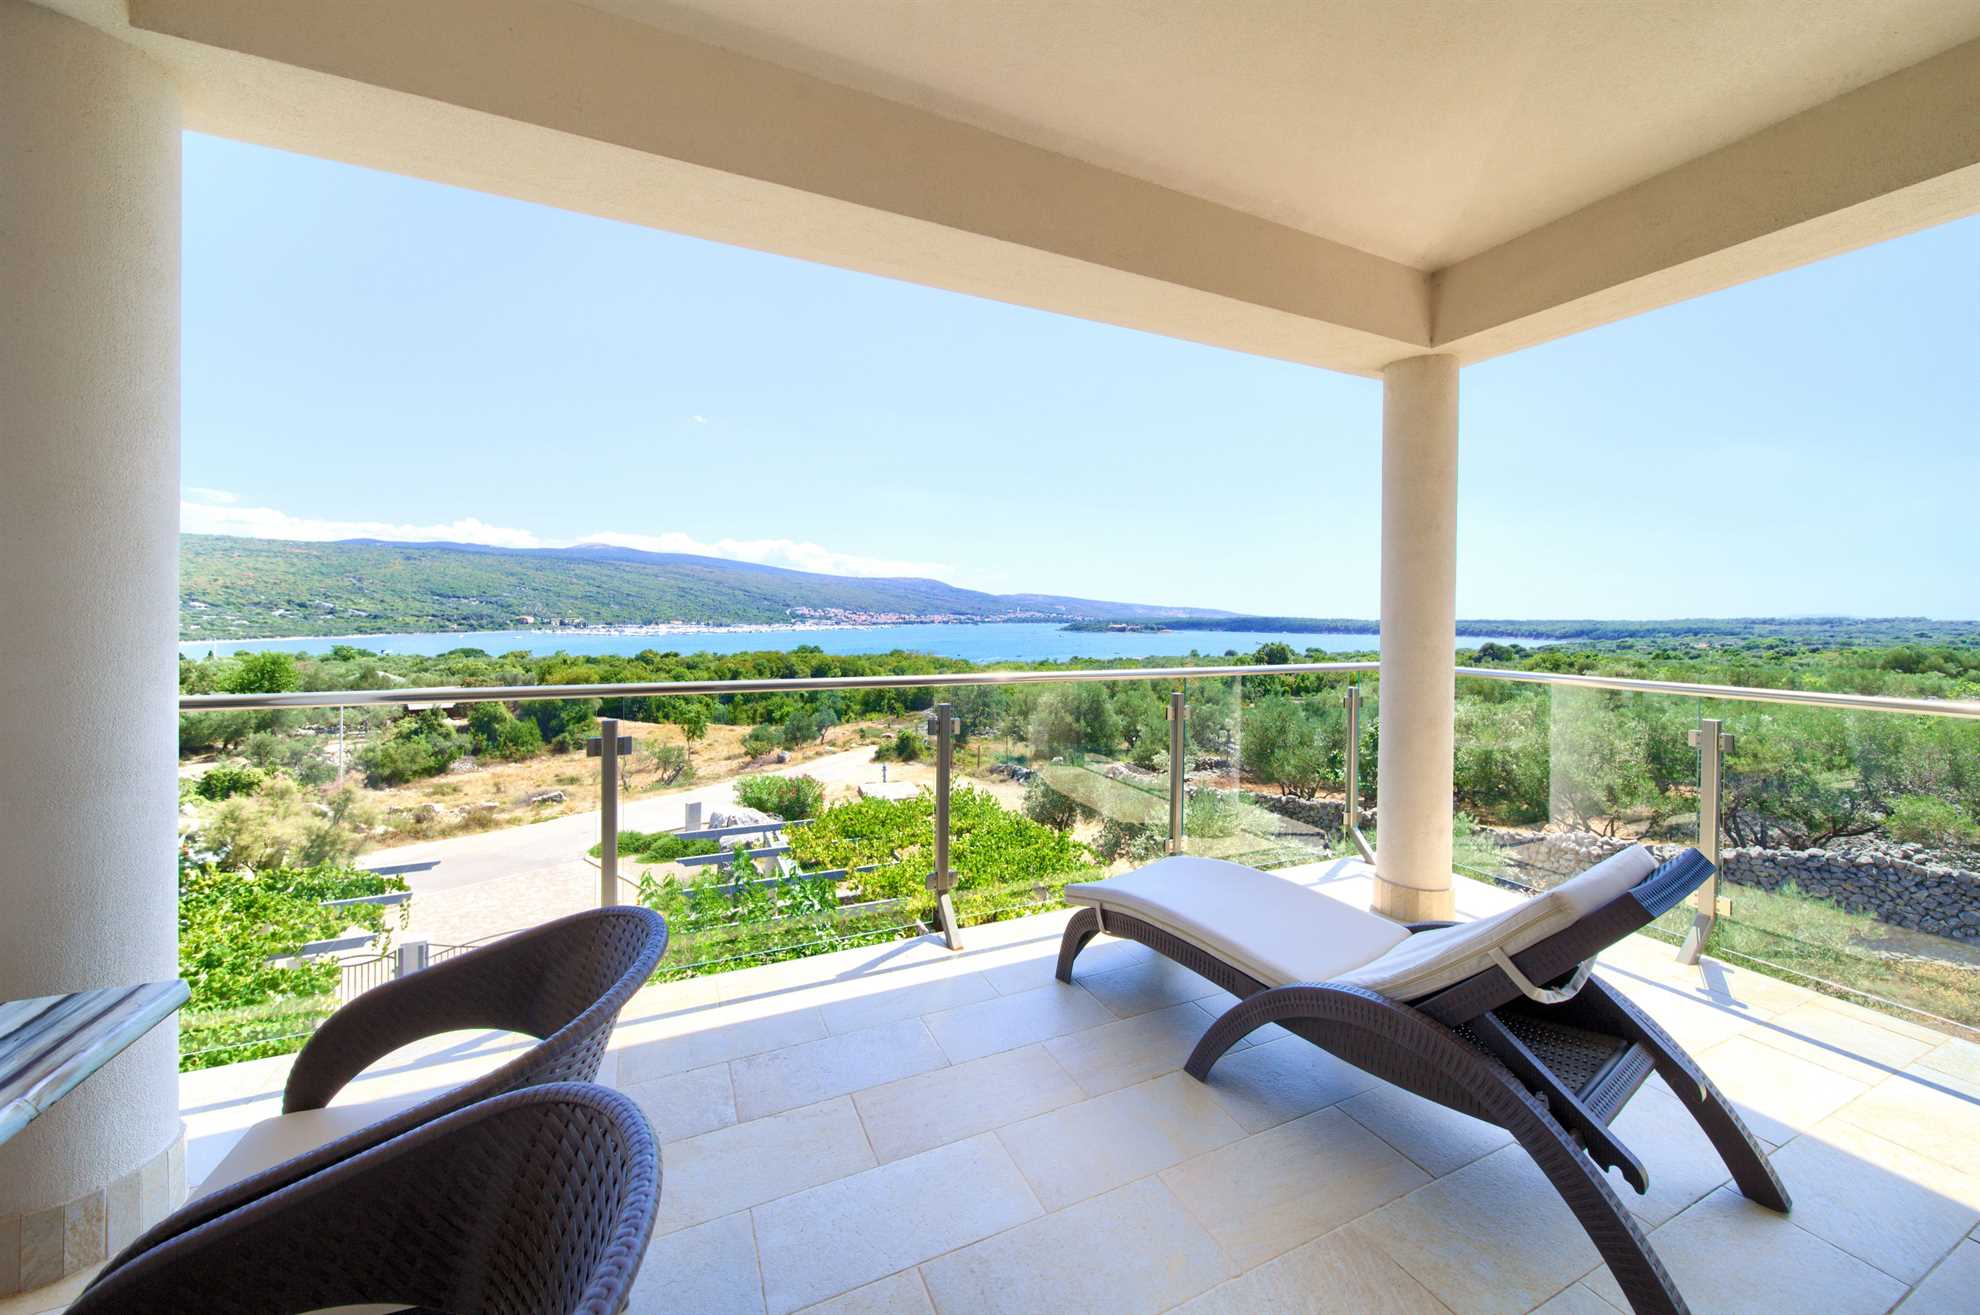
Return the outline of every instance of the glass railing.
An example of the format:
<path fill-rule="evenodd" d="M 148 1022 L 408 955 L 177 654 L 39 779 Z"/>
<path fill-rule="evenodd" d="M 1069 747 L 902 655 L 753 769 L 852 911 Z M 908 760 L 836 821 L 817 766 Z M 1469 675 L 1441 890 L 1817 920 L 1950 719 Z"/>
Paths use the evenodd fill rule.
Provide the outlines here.
<path fill-rule="evenodd" d="M 1904 1007 L 1980 1031 L 1980 836 L 1970 819 L 1980 815 L 1980 721 L 1831 708 L 1785 706 L 1714 699 L 1703 708 L 1722 733 L 1720 913 L 1707 949 L 1737 961 L 1763 964 L 1822 989 L 1840 991 L 1875 1005 Z"/>
<path fill-rule="evenodd" d="M 1556 885 L 1631 844 L 1683 847 L 1698 842 L 1700 759 L 1687 737 L 1698 727 L 1699 702 L 1680 696 L 1552 684 L 1519 683 L 1465 676 L 1457 681 L 1453 776 L 1455 811 L 1453 858 L 1456 872 L 1533 893 Z M 1688 907 L 1665 914 L 1653 932 L 1676 939 L 1692 922 Z"/>
<path fill-rule="evenodd" d="M 1379 687 L 1372 663 L 257 696 L 185 701 L 183 944 L 194 997 L 182 1027 L 189 1066 L 292 1051 L 341 1000 L 489 939 L 609 900 L 648 904 L 670 920 L 667 977 L 713 973 L 905 937 L 942 934 L 1061 905 L 1063 888 L 1181 852 L 1283 871 L 1360 855 L 1379 842 Z M 1980 838 L 1971 835 L 1980 765 L 1980 721 L 1965 704 L 1883 709 L 1778 703 L 1779 694 L 1469 669 L 1456 684 L 1454 868 L 1462 875 L 1530 893 L 1554 885 L 1631 842 L 1720 853 L 1722 878 L 1708 903 L 1667 913 L 1651 933 L 1749 963 L 1876 1006 L 1980 1025 Z"/>
<path fill-rule="evenodd" d="M 1265 674 L 1190 680 L 1186 685 L 1189 760 L 1185 778 L 1182 851 L 1273 870 L 1356 853 L 1347 827 L 1349 676 L 1331 673 Z M 1361 703 L 1361 783 L 1372 781 L 1374 765 L 1373 702 L 1364 687 L 1356 687 Z M 1371 800 L 1365 789 L 1359 798 L 1364 808 Z"/>

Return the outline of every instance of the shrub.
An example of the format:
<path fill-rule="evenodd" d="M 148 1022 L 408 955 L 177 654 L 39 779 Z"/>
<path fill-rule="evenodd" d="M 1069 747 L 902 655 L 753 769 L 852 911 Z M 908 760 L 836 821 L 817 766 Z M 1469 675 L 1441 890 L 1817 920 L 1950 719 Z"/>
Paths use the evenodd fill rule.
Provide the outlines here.
<path fill-rule="evenodd" d="M 743 805 L 786 820 L 800 820 L 816 818 L 824 809 L 824 789 L 823 784 L 811 777 L 767 774 L 739 778 L 735 785 L 736 799 Z"/>
<path fill-rule="evenodd" d="M 1201 791 L 1185 800 L 1185 835 L 1206 839 L 1227 837 L 1236 834 L 1241 828 L 1248 806 L 1237 794 L 1214 791 Z"/>
<path fill-rule="evenodd" d="M 652 744 L 646 748 L 646 758 L 656 777 L 653 784 L 657 787 L 666 787 L 690 783 L 694 778 L 694 771 L 687 751 L 683 746 L 668 744 Z"/>
<path fill-rule="evenodd" d="M 1156 828 L 1107 817 L 1101 824 L 1099 832 L 1093 842 L 1093 850 L 1107 863 L 1127 862 L 1139 865 L 1153 861 L 1166 853 L 1166 839 Z"/>
<path fill-rule="evenodd" d="M 597 699 L 572 699 L 568 700 L 539 700 L 523 702 L 518 707 L 516 715 L 535 724 L 541 741 L 557 752 L 583 751 L 587 739 L 597 731 L 597 715 L 602 705 Z M 551 675 L 569 674 L 560 672 Z"/>
<path fill-rule="evenodd" d="M 759 724 L 754 726 L 744 735 L 741 746 L 745 754 L 753 758 L 772 752 L 779 748 L 781 743 L 781 736 L 778 729 L 767 724 Z"/>
<path fill-rule="evenodd" d="M 1091 816 L 1091 812 L 1069 796 L 1051 787 L 1040 775 L 1027 784 L 1023 807 L 1025 817 L 1062 833 L 1067 832 L 1084 817 Z"/>
<path fill-rule="evenodd" d="M 335 768 L 312 737 L 262 730 L 249 735 L 240 748 L 241 754 L 252 764 L 266 773 L 285 771 L 305 785 L 324 785 L 335 777 Z"/>
<path fill-rule="evenodd" d="M 1964 846 L 1980 843 L 1980 827 L 1955 803 L 1932 796 L 1910 795 L 1899 799 L 1886 820 L 1885 830 L 1894 838 L 1902 841 L 1934 846 Z"/>
<path fill-rule="evenodd" d="M 542 732 L 536 721 L 515 717 L 504 703 L 492 702 L 474 704 L 468 715 L 468 734 L 476 755 L 507 761 L 520 761 L 541 753 L 544 746 Z"/>
<path fill-rule="evenodd" d="M 903 728 L 889 741 L 883 743 L 875 749 L 875 761 L 896 761 L 906 763 L 920 761 L 932 756 L 932 748 L 927 738 L 911 728 Z"/>
<path fill-rule="evenodd" d="M 426 709 L 398 721 L 385 738 L 367 746 L 358 756 L 358 764 L 364 770 L 368 783 L 375 787 L 395 785 L 443 772 L 470 747 L 468 738 L 456 732 L 439 709 Z"/>
<path fill-rule="evenodd" d="M 213 768 L 197 779 L 192 792 L 202 799 L 216 802 L 238 796 L 255 794 L 261 787 L 265 778 L 260 771 L 244 766 L 222 765 Z"/>
<path fill-rule="evenodd" d="M 622 858 L 653 864 L 672 862 L 682 857 L 715 853 L 722 847 L 714 840 L 686 840 L 672 832 L 643 832 L 635 830 L 622 830 L 619 836 L 619 850 Z M 593 845 L 589 851 L 594 858 L 600 856 L 601 846 Z"/>
<path fill-rule="evenodd" d="M 346 863 L 360 851 L 374 815 L 355 790 L 347 789 L 325 796 L 305 789 L 286 777 L 269 778 L 254 795 L 238 795 L 221 801 L 198 823 L 191 838 L 192 845 L 222 867 L 254 869 Z"/>
<path fill-rule="evenodd" d="M 179 972 L 192 990 L 180 1026 L 182 1068 L 193 1069 L 297 1050 L 308 1032 L 334 1009 L 339 966 L 333 958 L 277 967 L 267 960 L 289 954 L 308 941 L 334 937 L 354 926 L 378 933 L 381 951 L 389 941 L 388 922 L 403 927 L 408 909 L 365 905 L 328 909 L 325 900 L 407 890 L 405 880 L 328 864 L 245 872 L 182 863 L 179 882 Z"/>

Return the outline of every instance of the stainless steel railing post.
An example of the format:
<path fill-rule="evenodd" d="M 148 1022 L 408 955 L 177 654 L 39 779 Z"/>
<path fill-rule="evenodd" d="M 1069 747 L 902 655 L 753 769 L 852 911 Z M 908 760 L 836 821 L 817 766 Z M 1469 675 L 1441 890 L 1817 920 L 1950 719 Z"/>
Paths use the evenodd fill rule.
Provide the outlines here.
<path fill-rule="evenodd" d="M 1697 849 L 1714 865 L 1715 872 L 1694 892 L 1695 918 L 1676 955 L 1680 963 L 1695 964 L 1706 946 L 1718 913 L 1718 868 L 1721 862 L 1722 756 L 1732 748 L 1734 738 L 1723 731 L 1723 719 L 1701 718 L 1699 727 L 1689 733 L 1689 742 L 1699 750 L 1700 764 Z"/>
<path fill-rule="evenodd" d="M 1375 863 L 1375 852 L 1359 828 L 1359 756 L 1361 704 L 1359 687 L 1350 683 L 1346 688 L 1343 699 L 1345 711 L 1343 780 L 1344 784 L 1343 819 L 1344 836 L 1352 841 L 1366 863 Z"/>
<path fill-rule="evenodd" d="M 621 903 L 618 874 L 619 802 L 619 755 L 631 752 L 631 738 L 619 734 L 620 722 L 614 718 L 601 718 L 599 722 L 600 734 L 587 740 L 587 754 L 600 759 L 600 908 Z"/>
<path fill-rule="evenodd" d="M 929 725 L 936 749 L 936 777 L 934 823 L 935 864 L 926 884 L 936 896 L 937 913 L 948 949 L 961 950 L 960 930 L 951 895 L 956 879 L 950 864 L 951 820 L 950 800 L 955 734 L 960 727 L 950 703 L 937 703 L 929 714 Z"/>
<path fill-rule="evenodd" d="M 1171 693 L 1167 711 L 1169 726 L 1169 830 L 1168 853 L 1182 854 L 1184 846 L 1186 767 L 1185 737 L 1187 708 L 1185 690 L 1177 689 Z"/>

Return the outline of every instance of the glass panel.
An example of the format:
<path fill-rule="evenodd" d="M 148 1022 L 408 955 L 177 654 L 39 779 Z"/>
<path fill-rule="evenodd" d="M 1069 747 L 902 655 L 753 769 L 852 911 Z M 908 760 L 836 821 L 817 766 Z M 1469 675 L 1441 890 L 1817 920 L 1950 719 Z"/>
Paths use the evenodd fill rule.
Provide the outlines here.
<path fill-rule="evenodd" d="M 1343 829 L 1346 741 L 1345 676 L 1307 674 L 1278 676 L 1262 674 L 1188 681 L 1189 725 L 1184 836 L 1184 851 L 1270 869 L 1299 865 L 1355 852 Z M 1372 716 L 1363 717 L 1368 777 L 1372 777 Z"/>
<path fill-rule="evenodd" d="M 956 755 L 952 864 L 957 874 L 956 905 L 964 924 L 999 919 L 1058 905 L 1063 886 L 1142 865 L 1166 853 L 1168 829 L 1168 685 L 1150 681 L 1093 681 L 968 688 L 950 692 L 962 724 Z"/>
<path fill-rule="evenodd" d="M 1772 966 L 1794 979 L 1873 1007 L 1907 1006 L 1972 1029 L 1980 1028 L 1980 737 L 1980 722 L 1953 718 L 1728 701 L 1709 704 L 1707 715 L 1721 718 L 1734 743 L 1724 759 L 1722 896 L 1731 899 L 1730 913 L 1719 920 L 1710 947 L 1713 954 Z"/>
<path fill-rule="evenodd" d="M 1458 681 L 1455 730 L 1453 860 L 1458 873 L 1529 893 L 1554 886 L 1634 842 L 1675 849 L 1696 844 L 1698 758 L 1687 737 L 1697 725 L 1698 703 L 1690 698 L 1472 678 Z M 1675 941 L 1692 922 L 1688 905 L 1665 914 L 1652 933 Z"/>

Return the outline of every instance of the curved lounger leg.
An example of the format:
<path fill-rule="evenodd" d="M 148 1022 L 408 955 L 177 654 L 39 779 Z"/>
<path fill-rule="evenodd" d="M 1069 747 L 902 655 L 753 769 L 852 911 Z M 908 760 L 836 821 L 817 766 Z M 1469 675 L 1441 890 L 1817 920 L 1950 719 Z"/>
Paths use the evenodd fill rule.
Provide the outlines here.
<path fill-rule="evenodd" d="M 1752 1201 L 1785 1214 L 1792 1208 L 1789 1196 L 1769 1161 L 1733 1107 L 1692 1058 L 1659 1025 L 1626 998 L 1594 978 L 1583 988 L 1588 1007 L 1601 1011 L 1607 1023 L 1643 1045 L 1650 1054 L 1658 1072 L 1708 1137 L 1743 1194 Z"/>
<path fill-rule="evenodd" d="M 1280 1022 L 1335 1055 L 1375 1075 L 1506 1128 L 1535 1161 L 1579 1221 L 1628 1298 L 1635 1315 L 1688 1315 L 1689 1310 L 1646 1238 L 1597 1165 L 1585 1155 L 1567 1131 L 1503 1064 L 1411 1008 L 1358 988 L 1302 985 L 1269 989 L 1240 1001 L 1211 1025 L 1189 1060 L 1186 1070 L 1201 1079 L 1229 1047 L 1264 1023 Z"/>
<path fill-rule="evenodd" d="M 1258 1028 L 1281 1019 L 1304 1016 L 1309 1007 L 1302 998 L 1314 988 L 1294 986 L 1268 989 L 1242 999 L 1215 1020 L 1199 1039 L 1185 1065 L 1185 1072 L 1200 1081 L 1207 1081 L 1210 1071 L 1228 1050 Z"/>
<path fill-rule="evenodd" d="M 1099 931 L 1099 914 L 1089 906 L 1077 911 L 1068 923 L 1063 936 L 1055 975 L 1059 981 L 1070 984 L 1072 980 L 1071 972 L 1073 963 L 1083 948 Z"/>

